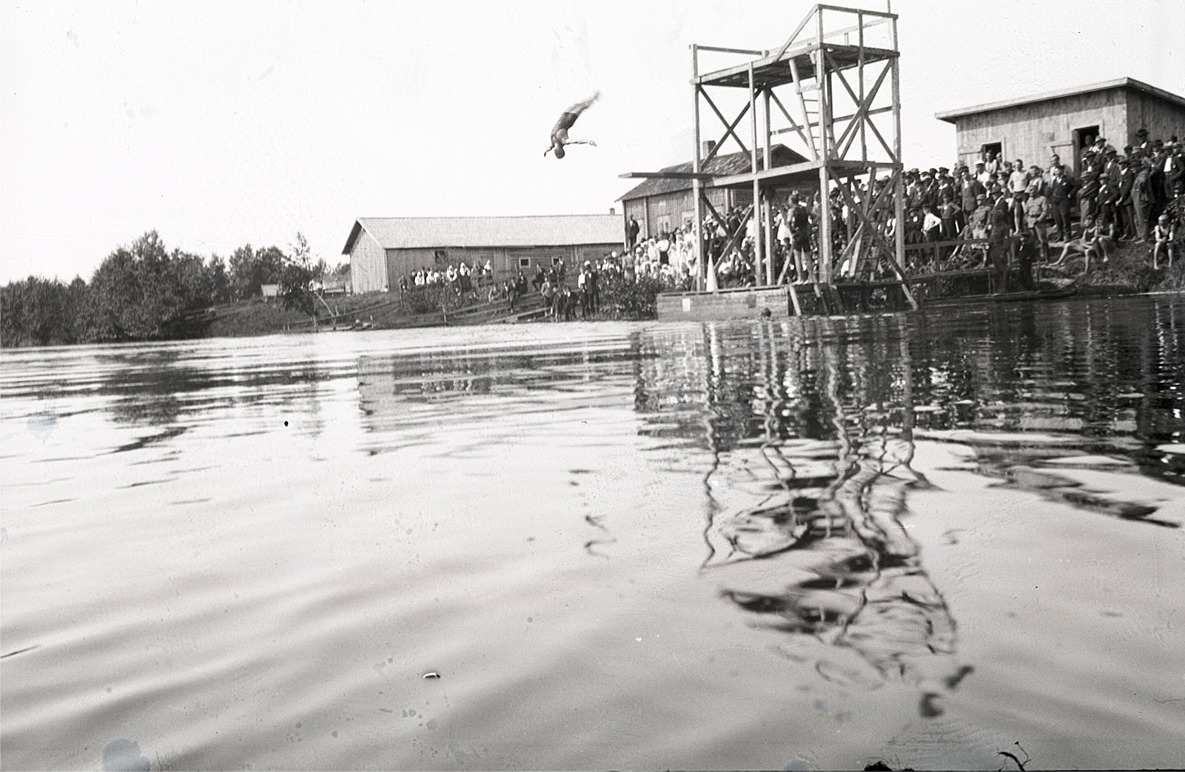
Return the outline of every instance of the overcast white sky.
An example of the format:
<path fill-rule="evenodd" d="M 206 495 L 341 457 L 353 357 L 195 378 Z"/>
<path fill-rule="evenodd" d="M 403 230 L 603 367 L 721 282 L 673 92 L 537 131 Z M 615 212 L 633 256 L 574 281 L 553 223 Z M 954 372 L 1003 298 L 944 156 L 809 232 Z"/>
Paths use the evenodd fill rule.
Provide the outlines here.
<path fill-rule="evenodd" d="M 88 279 L 105 255 L 154 228 L 169 247 L 226 257 L 241 244 L 288 247 L 302 231 L 316 254 L 335 264 L 354 218 L 367 216 L 492 215 L 607 213 L 634 183 L 617 175 L 686 161 L 693 151 L 690 43 L 760 49 L 779 46 L 813 4 L 788 0 L 697 0 L 566 2 L 262 2 L 58 2 L 1 0 L 0 9 L 0 282 L 34 275 Z M 954 129 L 932 117 L 938 111 L 1128 76 L 1185 95 L 1185 1 L 995 0 L 891 0 L 899 21 L 905 162 L 912 167 L 948 165 L 954 154 Z M 550 128 L 563 108 L 596 90 L 603 96 L 570 133 L 597 140 L 598 148 L 574 147 L 562 162 L 542 155 Z M 862 0 L 863 6 L 883 10 L 886 0 Z"/>

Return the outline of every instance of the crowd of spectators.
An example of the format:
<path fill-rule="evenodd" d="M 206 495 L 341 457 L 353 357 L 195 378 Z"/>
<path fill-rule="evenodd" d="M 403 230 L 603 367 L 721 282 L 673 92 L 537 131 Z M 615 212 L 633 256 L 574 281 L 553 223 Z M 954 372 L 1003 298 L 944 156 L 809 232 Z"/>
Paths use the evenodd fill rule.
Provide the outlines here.
<path fill-rule="evenodd" d="M 1120 150 L 1101 137 L 1082 151 L 1077 173 L 1056 154 L 1039 163 L 1001 159 L 988 152 L 974 164 L 906 171 L 903 176 L 903 222 L 898 226 L 891 201 L 877 208 L 873 218 L 890 237 L 901 226 L 907 249 L 906 271 L 971 266 L 1001 267 L 1020 246 L 1035 257 L 1055 264 L 1076 253 L 1106 263 L 1119 242 L 1147 243 L 1153 267 L 1169 262 L 1185 237 L 1185 143 L 1176 138 L 1149 140 L 1147 131 L 1139 130 L 1135 142 Z M 771 259 L 775 281 L 809 282 L 817 279 L 822 204 L 817 190 L 779 195 L 773 210 Z M 715 265 L 718 287 L 742 286 L 754 284 L 754 233 L 748 209 L 732 208 L 723 217 L 707 216 L 703 222 L 704 256 Z M 639 242 L 634 257 L 679 286 L 695 273 L 693 237 L 688 228 Z M 849 200 L 875 200 L 890 180 L 882 175 L 869 190 L 863 181 L 853 178 L 846 196 L 834 188 L 827 203 L 834 254 L 838 254 L 860 223 L 845 202 Z M 853 275 L 856 266 L 850 261 L 834 266 L 839 275 Z M 932 255 L 939 263 L 926 262 Z"/>
<path fill-rule="evenodd" d="M 1185 141 L 1151 139 L 1140 129 L 1134 143 L 1120 150 L 1101 137 L 1082 152 L 1076 171 L 1055 154 L 1043 163 L 1001 159 L 989 152 L 973 163 L 903 173 L 903 222 L 898 226 L 891 200 L 874 208 L 873 220 L 892 238 L 901 226 L 907 249 L 906 272 L 930 268 L 989 267 L 1004 272 L 1009 259 L 1018 254 L 1055 265 L 1078 253 L 1084 255 L 1087 270 L 1093 261 L 1107 263 L 1119 242 L 1147 244 L 1153 268 L 1172 263 L 1185 237 Z M 600 314 L 602 290 L 644 282 L 667 290 L 691 290 L 705 271 L 697 264 L 696 235 L 691 223 L 646 237 L 631 217 L 624 249 L 584 262 L 570 277 L 562 258 L 547 266 L 537 266 L 530 278 L 523 271 L 497 282 L 490 262 L 421 268 L 400 281 L 400 290 L 440 287 L 458 303 L 505 301 L 512 312 L 531 291 L 543 297 L 547 317 L 558 322 Z M 768 257 L 776 283 L 815 281 L 819 275 L 819 242 L 823 208 L 818 190 L 784 192 L 775 198 L 770 233 L 774 235 Z M 754 249 L 757 240 L 750 207 L 731 207 L 722 215 L 710 214 L 701 222 L 702 253 L 720 288 L 751 286 L 765 281 L 756 275 Z M 833 189 L 827 207 L 834 251 L 838 255 L 860 222 L 845 202 L 878 200 L 891 179 L 882 175 L 869 188 L 861 179 L 850 178 L 848 192 Z M 852 256 L 834 268 L 838 276 L 854 275 L 856 267 Z"/>

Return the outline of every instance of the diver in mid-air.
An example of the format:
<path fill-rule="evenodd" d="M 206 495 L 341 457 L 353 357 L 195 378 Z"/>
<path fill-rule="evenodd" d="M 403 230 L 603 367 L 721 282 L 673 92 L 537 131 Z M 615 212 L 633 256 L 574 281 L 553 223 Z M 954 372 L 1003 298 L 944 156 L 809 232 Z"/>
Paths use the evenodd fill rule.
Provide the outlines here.
<path fill-rule="evenodd" d="M 544 152 L 544 156 L 553 151 L 557 159 L 562 159 L 565 155 L 564 146 L 570 144 L 584 144 L 596 146 L 595 141 L 589 140 L 570 139 L 568 135 L 568 129 L 572 127 L 579 116 L 599 98 L 599 92 L 595 92 L 589 99 L 572 105 L 563 112 L 551 131 L 551 146 Z"/>

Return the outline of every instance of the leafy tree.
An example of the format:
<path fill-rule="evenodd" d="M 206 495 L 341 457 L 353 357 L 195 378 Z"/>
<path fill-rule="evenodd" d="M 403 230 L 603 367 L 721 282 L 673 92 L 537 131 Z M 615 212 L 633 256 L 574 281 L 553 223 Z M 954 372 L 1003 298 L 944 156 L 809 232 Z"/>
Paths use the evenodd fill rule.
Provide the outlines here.
<path fill-rule="evenodd" d="M 207 292 L 212 303 L 217 304 L 229 302 L 232 298 L 231 278 L 225 262 L 221 257 L 214 255 L 209 259 L 206 269 Z"/>
<path fill-rule="evenodd" d="M 176 250 L 169 254 L 156 231 L 150 231 L 127 247 L 121 247 L 106 258 L 92 277 L 82 317 L 86 338 L 90 340 L 145 340 L 172 337 L 187 313 L 209 306 L 212 302 L 205 265 L 200 257 Z"/>
<path fill-rule="evenodd" d="M 11 283 L 0 289 L 0 345 L 8 346 L 61 344 L 73 341 L 72 327 L 66 315 L 67 289 L 61 283 L 30 276 L 27 280 Z"/>
<path fill-rule="evenodd" d="M 311 250 L 303 234 L 297 232 L 296 241 L 291 248 L 292 253 L 285 262 L 280 279 L 280 297 L 285 308 L 294 309 L 315 316 L 316 310 L 316 299 L 313 294 L 312 288 L 313 280 L 319 276 L 317 263 L 321 264 L 319 270 L 323 271 L 323 261 L 314 261 Z"/>
<path fill-rule="evenodd" d="M 262 296 L 261 285 L 279 283 L 285 260 L 285 254 L 275 246 L 254 250 L 249 244 L 235 250 L 229 261 L 230 275 L 230 284 L 234 299 L 245 299 Z"/>

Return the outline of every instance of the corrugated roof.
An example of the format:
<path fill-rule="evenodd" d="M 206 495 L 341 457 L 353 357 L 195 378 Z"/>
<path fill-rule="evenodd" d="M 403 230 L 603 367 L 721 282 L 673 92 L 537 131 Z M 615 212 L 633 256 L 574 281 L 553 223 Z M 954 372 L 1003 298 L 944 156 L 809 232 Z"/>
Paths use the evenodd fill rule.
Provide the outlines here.
<path fill-rule="evenodd" d="M 623 201 L 664 194 L 689 190 L 693 187 L 692 181 L 687 179 L 649 178 L 617 199 Z M 750 170 L 751 155 L 745 151 L 715 157 L 703 167 L 702 172 L 710 174 L 724 176 L 745 173 Z M 802 162 L 806 160 L 803 156 L 781 144 L 771 147 L 772 163 L 773 168 Z M 661 172 L 681 172 L 688 173 L 693 170 L 693 162 L 689 161 L 684 163 L 662 168 Z M 759 152 L 758 169 L 764 168 L 763 160 Z"/>
<path fill-rule="evenodd" d="M 623 242 L 624 229 L 622 216 L 614 214 L 599 215 L 560 215 L 477 217 L 372 217 L 356 219 L 342 253 L 348 254 L 361 231 L 365 230 L 383 249 L 414 248 L 462 248 L 597 245 Z"/>
<path fill-rule="evenodd" d="M 1122 78 L 1116 80 L 1080 86 L 1009 100 L 946 111 L 935 114 L 935 118 L 953 123 L 956 118 L 1044 101 L 1119 88 L 1130 88 L 1150 94 L 1185 108 L 1185 98 L 1131 78 Z"/>

